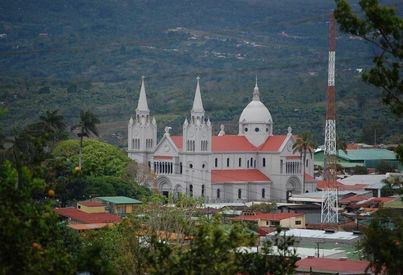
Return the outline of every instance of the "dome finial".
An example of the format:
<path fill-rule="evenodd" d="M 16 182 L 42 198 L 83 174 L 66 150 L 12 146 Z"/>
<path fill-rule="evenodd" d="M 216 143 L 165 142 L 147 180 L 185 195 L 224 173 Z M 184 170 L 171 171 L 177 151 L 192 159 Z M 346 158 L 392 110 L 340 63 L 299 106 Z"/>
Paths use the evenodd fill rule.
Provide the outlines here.
<path fill-rule="evenodd" d="M 258 81 L 257 74 L 256 75 L 256 80 L 254 89 L 253 94 L 253 100 L 256 101 L 260 101 L 260 94 L 257 82 Z"/>

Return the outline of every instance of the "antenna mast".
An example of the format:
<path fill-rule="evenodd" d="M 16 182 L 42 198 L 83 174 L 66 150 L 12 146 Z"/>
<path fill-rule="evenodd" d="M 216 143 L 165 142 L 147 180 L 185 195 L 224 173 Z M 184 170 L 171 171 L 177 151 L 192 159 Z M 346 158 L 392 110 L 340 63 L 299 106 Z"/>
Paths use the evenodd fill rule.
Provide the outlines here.
<path fill-rule="evenodd" d="M 336 22 L 333 12 L 330 16 L 329 27 L 329 50 L 328 73 L 327 102 L 325 134 L 324 168 L 324 179 L 326 182 L 326 188 L 323 193 L 321 209 L 321 223 L 338 223 L 338 198 L 336 180 L 337 163 L 336 134 L 336 121 L 335 98 L 336 91 L 335 88 L 335 62 L 336 40 Z"/>

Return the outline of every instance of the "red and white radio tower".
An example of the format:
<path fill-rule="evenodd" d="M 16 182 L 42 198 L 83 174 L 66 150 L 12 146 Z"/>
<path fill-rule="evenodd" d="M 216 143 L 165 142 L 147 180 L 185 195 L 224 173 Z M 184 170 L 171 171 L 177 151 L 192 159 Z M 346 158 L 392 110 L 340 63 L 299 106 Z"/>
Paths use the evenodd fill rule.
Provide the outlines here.
<path fill-rule="evenodd" d="M 326 188 L 323 193 L 321 213 L 321 223 L 338 223 L 338 198 L 336 182 L 336 166 L 337 162 L 336 135 L 336 121 L 335 98 L 336 91 L 335 88 L 335 61 L 336 39 L 336 21 L 332 12 L 330 16 L 329 29 L 329 50 L 328 73 L 327 104 L 326 116 L 325 135 L 324 168 L 324 179 L 326 182 Z"/>

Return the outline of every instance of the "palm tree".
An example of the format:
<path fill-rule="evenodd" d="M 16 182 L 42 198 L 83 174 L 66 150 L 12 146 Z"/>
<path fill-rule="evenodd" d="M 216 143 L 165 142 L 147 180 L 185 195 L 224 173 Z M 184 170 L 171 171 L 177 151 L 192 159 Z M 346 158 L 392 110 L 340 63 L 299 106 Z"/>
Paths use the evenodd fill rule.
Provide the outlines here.
<path fill-rule="evenodd" d="M 293 145 L 293 153 L 299 152 L 300 154 L 301 160 L 303 160 L 302 166 L 303 168 L 303 177 L 302 175 L 303 183 L 302 190 L 301 194 L 305 192 L 305 177 L 306 157 L 308 152 L 312 158 L 313 151 L 315 147 L 315 146 L 311 138 L 311 133 L 309 132 L 304 132 L 303 134 L 296 139 L 296 141 Z"/>
<path fill-rule="evenodd" d="M 81 170 L 82 162 L 82 157 L 83 139 L 84 137 L 88 137 L 92 135 L 98 136 L 98 131 L 96 127 L 96 124 L 100 123 L 100 120 L 96 117 L 97 116 L 89 111 L 85 111 L 85 112 L 81 110 L 80 115 L 80 123 L 72 127 L 72 131 L 73 130 L 79 129 L 77 135 L 80 139 L 79 161 L 79 170 Z"/>
<path fill-rule="evenodd" d="M 52 147 L 56 142 L 58 140 L 63 139 L 66 135 L 66 126 L 64 122 L 64 118 L 63 115 L 59 114 L 59 110 L 54 110 L 52 111 L 46 111 L 46 113 L 45 114 L 40 116 L 40 123 L 43 127 L 43 130 L 50 135 L 49 139 L 51 139 L 52 143 Z"/>

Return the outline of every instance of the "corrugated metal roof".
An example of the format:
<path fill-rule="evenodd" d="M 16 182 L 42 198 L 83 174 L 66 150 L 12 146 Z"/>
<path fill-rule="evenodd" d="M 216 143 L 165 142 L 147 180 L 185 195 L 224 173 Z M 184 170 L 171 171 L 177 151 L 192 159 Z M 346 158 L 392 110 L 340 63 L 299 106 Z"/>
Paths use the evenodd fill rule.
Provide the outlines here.
<path fill-rule="evenodd" d="M 290 230 L 283 231 L 285 235 L 289 237 L 306 238 L 328 239 L 337 240 L 353 240 L 359 238 L 359 236 L 353 234 L 352 232 L 338 231 L 334 233 L 326 233 L 326 231 L 322 230 L 300 229 L 288 229 Z M 277 234 L 277 232 L 273 232 L 273 233 L 268 234 L 268 236 L 273 236 Z"/>
<path fill-rule="evenodd" d="M 395 160 L 396 156 L 394 152 L 386 149 L 376 148 L 372 148 L 374 149 L 363 149 L 351 150 L 347 150 L 347 154 L 342 151 L 343 150 L 338 150 L 338 157 L 346 159 L 351 161 L 370 160 Z"/>
<path fill-rule="evenodd" d="M 107 197 L 96 197 L 96 199 L 106 202 L 107 202 L 115 204 L 141 204 L 141 201 L 127 197 L 123 196 L 111 196 Z"/>

